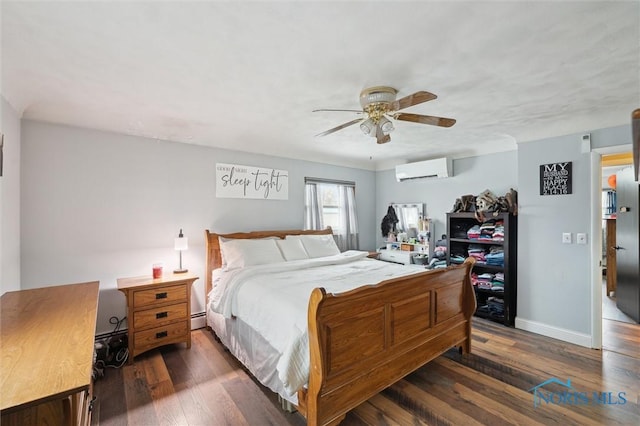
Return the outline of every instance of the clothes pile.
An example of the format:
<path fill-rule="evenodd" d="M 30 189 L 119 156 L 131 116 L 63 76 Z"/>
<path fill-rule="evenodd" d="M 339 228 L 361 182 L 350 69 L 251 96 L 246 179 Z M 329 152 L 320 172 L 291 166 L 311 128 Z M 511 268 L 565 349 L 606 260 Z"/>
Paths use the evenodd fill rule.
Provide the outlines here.
<path fill-rule="evenodd" d="M 504 317 L 504 300 L 500 297 L 494 296 L 487 298 L 487 304 L 480 306 L 477 310 L 478 312 L 486 314 L 496 318 L 500 318 Z"/>
<path fill-rule="evenodd" d="M 504 251 L 503 247 L 499 246 L 491 246 L 489 249 L 489 253 L 485 254 L 485 260 L 487 265 L 490 265 L 504 267 Z"/>
<path fill-rule="evenodd" d="M 486 216 L 495 216 L 501 212 L 507 212 L 517 216 L 518 205 L 517 207 L 517 191 L 512 188 L 503 196 L 496 196 L 493 192 L 488 189 L 476 196 L 471 194 L 463 195 L 455 201 L 452 212 L 474 212 L 477 220 L 481 223 L 485 221 Z"/>
<path fill-rule="evenodd" d="M 434 255 L 433 257 L 426 266 L 426 269 L 430 269 L 445 268 L 447 265 L 447 241 L 444 234 L 443 238 L 437 241 L 434 250 Z"/>

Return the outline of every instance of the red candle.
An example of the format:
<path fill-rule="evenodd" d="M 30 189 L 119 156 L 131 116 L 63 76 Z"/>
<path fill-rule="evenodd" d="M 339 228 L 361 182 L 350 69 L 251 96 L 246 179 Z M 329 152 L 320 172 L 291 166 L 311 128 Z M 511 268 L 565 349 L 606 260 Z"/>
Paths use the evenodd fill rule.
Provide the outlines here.
<path fill-rule="evenodd" d="M 163 265 L 160 263 L 156 264 L 153 264 L 152 270 L 153 272 L 153 278 L 156 279 L 160 278 L 162 277 L 162 273 Z"/>

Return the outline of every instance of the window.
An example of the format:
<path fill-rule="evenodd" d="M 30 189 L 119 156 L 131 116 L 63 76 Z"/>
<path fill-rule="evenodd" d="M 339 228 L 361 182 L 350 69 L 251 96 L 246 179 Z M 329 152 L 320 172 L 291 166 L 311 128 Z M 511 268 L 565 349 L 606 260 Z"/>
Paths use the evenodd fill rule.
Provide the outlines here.
<path fill-rule="evenodd" d="M 324 227 L 330 226 L 333 230 L 338 231 L 340 227 L 339 222 L 338 186 L 331 184 L 318 184 L 319 197 L 322 199 L 322 218 Z"/>
<path fill-rule="evenodd" d="M 311 178 L 305 178 L 305 229 L 325 229 L 328 225 L 332 228 L 336 242 L 341 251 L 359 248 L 356 206 L 355 201 L 355 183 Z"/>

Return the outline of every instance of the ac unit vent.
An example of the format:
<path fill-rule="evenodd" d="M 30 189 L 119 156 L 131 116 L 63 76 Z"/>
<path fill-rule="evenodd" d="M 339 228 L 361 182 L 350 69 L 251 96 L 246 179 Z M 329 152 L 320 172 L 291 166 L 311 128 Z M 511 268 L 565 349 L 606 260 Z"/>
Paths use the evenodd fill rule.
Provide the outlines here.
<path fill-rule="evenodd" d="M 446 178 L 452 176 L 452 159 L 446 158 L 441 158 L 406 164 L 398 165 L 396 167 L 396 178 L 398 182 L 411 179 L 434 178 Z"/>

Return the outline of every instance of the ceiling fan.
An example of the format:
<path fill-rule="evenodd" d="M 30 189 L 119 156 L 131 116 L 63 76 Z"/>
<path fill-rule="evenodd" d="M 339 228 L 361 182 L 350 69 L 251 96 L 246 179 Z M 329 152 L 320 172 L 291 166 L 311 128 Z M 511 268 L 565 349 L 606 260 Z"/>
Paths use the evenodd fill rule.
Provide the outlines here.
<path fill-rule="evenodd" d="M 397 90 L 391 87 L 383 86 L 377 86 L 363 90 L 360 94 L 360 103 L 363 110 L 319 109 L 313 110 L 313 112 L 332 111 L 340 111 L 353 112 L 365 115 L 365 117 L 358 118 L 318 134 L 315 136 L 324 136 L 335 132 L 357 123 L 361 122 L 360 128 L 365 134 L 376 138 L 379 145 L 391 141 L 390 134 L 394 129 L 393 124 L 389 118 L 402 121 L 406 121 L 443 127 L 450 127 L 456 123 L 455 119 L 399 112 L 397 111 L 438 98 L 434 94 L 424 91 L 420 91 L 396 100 Z"/>

